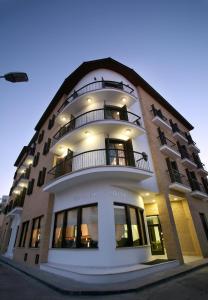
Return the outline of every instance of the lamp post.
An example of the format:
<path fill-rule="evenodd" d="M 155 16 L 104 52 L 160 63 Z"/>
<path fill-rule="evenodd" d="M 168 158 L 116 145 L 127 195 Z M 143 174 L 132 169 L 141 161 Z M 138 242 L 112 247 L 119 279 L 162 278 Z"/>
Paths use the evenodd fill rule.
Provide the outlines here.
<path fill-rule="evenodd" d="M 4 79 L 13 83 L 20 82 L 24 82 L 28 81 L 28 77 L 26 73 L 22 72 L 12 72 L 8 73 L 4 75 L 0 76 L 0 78 L 4 78 Z"/>

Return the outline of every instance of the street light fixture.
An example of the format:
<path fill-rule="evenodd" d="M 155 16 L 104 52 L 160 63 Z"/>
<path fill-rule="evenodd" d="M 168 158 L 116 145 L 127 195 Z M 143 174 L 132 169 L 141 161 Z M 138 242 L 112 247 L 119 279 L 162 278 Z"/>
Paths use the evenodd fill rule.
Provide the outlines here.
<path fill-rule="evenodd" d="M 19 82 L 23 82 L 28 81 L 28 77 L 26 73 L 22 72 L 12 72 L 8 73 L 2 76 L 0 76 L 0 78 L 4 78 L 6 80 L 14 83 Z"/>

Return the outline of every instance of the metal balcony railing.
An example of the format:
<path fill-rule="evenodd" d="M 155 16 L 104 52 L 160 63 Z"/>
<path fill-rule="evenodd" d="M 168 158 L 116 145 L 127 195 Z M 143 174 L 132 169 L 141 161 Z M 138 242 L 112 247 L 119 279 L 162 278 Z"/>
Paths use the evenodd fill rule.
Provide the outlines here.
<path fill-rule="evenodd" d="M 22 192 L 18 195 L 16 196 L 14 200 L 11 200 L 5 208 L 4 211 L 5 214 L 9 213 L 11 211 L 17 207 L 23 207 L 26 193 L 26 188 L 24 188 Z"/>
<path fill-rule="evenodd" d="M 87 168 L 95 167 L 110 166 L 127 166 L 150 172 L 150 170 L 147 153 L 141 152 L 143 153 L 133 151 L 129 151 L 117 149 L 98 149 L 94 150 L 88 151 L 72 156 L 72 157 L 68 156 L 61 162 L 59 163 L 48 172 L 49 175 L 52 175 L 52 178 L 56 178 L 66 174 L 70 173 Z"/>
<path fill-rule="evenodd" d="M 30 166 L 29 168 L 27 168 L 25 172 L 21 174 L 17 180 L 16 179 L 11 189 L 10 190 L 10 195 L 17 186 L 22 179 L 27 179 L 25 180 L 29 179 L 30 174 L 31 170 Z"/>
<path fill-rule="evenodd" d="M 166 117 L 165 117 L 160 109 L 156 109 L 154 105 L 151 105 L 152 109 L 153 110 L 151 110 L 154 116 L 157 116 L 167 123 L 169 123 L 166 121 L 168 121 Z"/>
<path fill-rule="evenodd" d="M 177 152 L 179 152 L 176 143 L 175 143 L 171 140 L 166 137 L 163 132 L 160 132 L 158 138 L 160 142 L 161 146 L 166 145 L 172 149 Z"/>
<path fill-rule="evenodd" d="M 90 92 L 99 90 L 104 89 L 116 89 L 121 90 L 135 97 L 134 93 L 134 89 L 132 88 L 128 85 L 123 83 L 123 82 L 110 81 L 104 80 L 100 80 L 102 81 L 96 81 L 89 83 L 77 90 L 73 90 L 75 91 L 71 94 L 69 96 L 65 101 L 60 108 L 59 107 L 58 113 L 62 111 L 65 106 L 72 102 L 73 102 L 73 100 L 82 95 Z"/>
<path fill-rule="evenodd" d="M 202 192 L 207 194 L 207 191 L 203 184 L 199 182 L 195 179 L 190 179 L 190 185 L 192 189 L 192 191 L 197 191 Z"/>
<path fill-rule="evenodd" d="M 179 132 L 177 133 L 181 134 L 186 140 L 187 138 L 186 133 L 181 130 L 176 123 L 174 123 L 170 122 L 170 124 L 172 128 L 173 133 Z"/>
<path fill-rule="evenodd" d="M 172 169 L 167 171 L 168 172 L 171 183 L 178 183 L 189 187 L 190 185 L 188 179 L 185 175 L 180 173 L 178 170 Z"/>
<path fill-rule="evenodd" d="M 190 145 L 196 145 L 196 144 L 193 140 L 191 135 L 190 134 L 186 134 L 186 137 L 188 141 L 189 146 Z"/>
<path fill-rule="evenodd" d="M 51 146 L 52 146 L 61 138 L 68 133 L 87 124 L 98 121 L 107 120 L 123 121 L 131 123 L 138 126 L 142 127 L 141 117 L 133 113 L 126 111 L 121 111 L 123 110 L 119 108 L 117 109 L 107 109 L 103 108 L 101 109 L 97 109 L 86 112 L 78 116 L 70 121 L 59 129 L 57 133 L 54 135 Z"/>

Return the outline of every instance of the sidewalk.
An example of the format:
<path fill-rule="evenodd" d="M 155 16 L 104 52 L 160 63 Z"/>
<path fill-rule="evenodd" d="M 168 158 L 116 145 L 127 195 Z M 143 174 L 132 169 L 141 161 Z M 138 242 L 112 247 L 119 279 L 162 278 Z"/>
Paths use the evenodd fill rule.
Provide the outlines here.
<path fill-rule="evenodd" d="M 76 295 L 106 295 L 123 293 L 127 293 L 139 291 L 158 284 L 163 283 L 174 278 L 184 275 L 190 272 L 198 269 L 208 265 L 208 259 L 204 259 L 200 260 L 187 264 L 182 265 L 165 271 L 162 271 L 136 279 L 120 283 L 108 284 L 88 284 L 76 281 L 49 273 L 41 270 L 38 268 L 25 266 L 4 257 L 0 255 L 0 263 L 6 264 L 19 271 L 35 279 L 53 289 L 63 294 Z"/>

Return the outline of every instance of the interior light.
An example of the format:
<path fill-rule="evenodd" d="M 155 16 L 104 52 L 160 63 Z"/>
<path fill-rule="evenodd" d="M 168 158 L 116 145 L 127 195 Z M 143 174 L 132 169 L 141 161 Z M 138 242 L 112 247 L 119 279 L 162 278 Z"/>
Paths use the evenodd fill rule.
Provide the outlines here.
<path fill-rule="evenodd" d="M 89 97 L 87 100 L 88 103 L 91 103 L 92 101 L 91 97 L 90 99 Z"/>
<path fill-rule="evenodd" d="M 145 196 L 149 196 L 151 194 L 147 192 L 146 194 L 145 192 Z"/>
<path fill-rule="evenodd" d="M 119 146 L 122 146 L 122 144 L 119 144 Z"/>
<path fill-rule="evenodd" d="M 62 116 L 61 119 L 62 121 L 66 121 L 66 117 L 64 116 Z"/>
<path fill-rule="evenodd" d="M 178 200 L 178 198 L 176 197 L 174 197 L 174 200 Z"/>
<path fill-rule="evenodd" d="M 126 98 L 122 98 L 122 102 L 126 103 L 124 102 L 126 102 Z"/>
<path fill-rule="evenodd" d="M 118 115 L 121 113 L 119 112 L 115 113 Z"/>
<path fill-rule="evenodd" d="M 131 129 L 126 129 L 126 133 L 129 134 L 131 133 Z"/>

